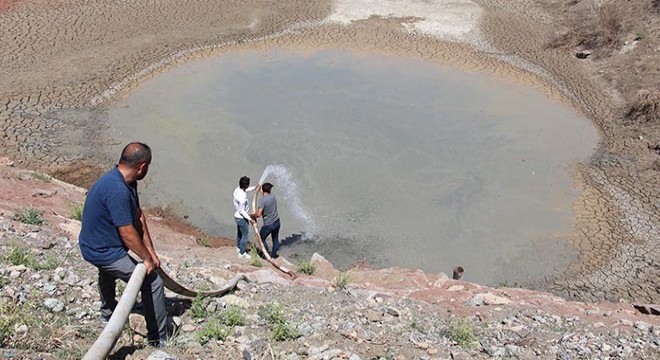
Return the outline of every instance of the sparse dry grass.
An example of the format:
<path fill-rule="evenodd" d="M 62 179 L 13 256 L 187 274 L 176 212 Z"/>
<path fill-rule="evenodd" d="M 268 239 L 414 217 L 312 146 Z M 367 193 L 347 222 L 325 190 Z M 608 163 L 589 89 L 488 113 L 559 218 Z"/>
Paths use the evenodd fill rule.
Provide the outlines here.
<path fill-rule="evenodd" d="M 627 120 L 637 123 L 660 123 L 660 89 L 643 89 L 638 91 L 637 99 L 631 106 L 626 116 Z"/>
<path fill-rule="evenodd" d="M 569 14 L 568 23 L 568 29 L 561 33 L 557 34 L 546 43 L 546 48 L 559 48 L 563 47 L 572 49 L 578 47 L 593 51 L 596 54 L 608 55 L 614 49 L 619 47 L 623 41 L 624 31 L 624 15 L 626 11 L 625 5 L 614 1 L 606 2 L 601 4 L 592 1 L 590 6 L 574 6 Z"/>

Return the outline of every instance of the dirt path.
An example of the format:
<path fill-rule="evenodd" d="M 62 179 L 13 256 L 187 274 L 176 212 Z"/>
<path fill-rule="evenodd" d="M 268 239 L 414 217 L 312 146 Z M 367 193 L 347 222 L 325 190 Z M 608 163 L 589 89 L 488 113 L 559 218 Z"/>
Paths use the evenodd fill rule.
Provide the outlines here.
<path fill-rule="evenodd" d="M 406 55 L 471 70 L 487 71 L 541 89 L 553 98 L 569 102 L 594 121 L 603 134 L 602 144 L 590 163 L 581 166 L 577 176 L 582 186 L 582 195 L 576 206 L 576 233 L 573 241 L 582 254 L 561 279 L 550 279 L 539 286 L 582 299 L 629 298 L 641 301 L 660 301 L 660 293 L 655 282 L 660 272 L 660 225 L 658 206 L 660 178 L 656 163 L 657 155 L 648 150 L 660 131 L 646 128 L 643 134 L 621 124 L 619 110 L 627 101 L 598 75 L 593 64 L 586 64 L 563 51 L 546 49 L 545 44 L 556 23 L 538 4 L 554 2 L 488 0 L 455 2 L 455 7 L 430 8 L 419 2 L 389 2 L 381 8 L 367 8 L 358 1 L 225 1 L 197 0 L 182 6 L 176 0 L 123 2 L 30 0 L 17 2 L 0 1 L 0 66 L 0 154 L 13 158 L 22 166 L 46 170 L 79 184 L 88 184 L 97 171 L 113 161 L 97 151 L 113 141 L 103 135 L 106 124 L 104 108 L 143 80 L 177 64 L 199 56 L 274 46 L 310 51 L 334 46 L 360 52 Z M 81 177 L 80 164 L 88 164 Z"/>

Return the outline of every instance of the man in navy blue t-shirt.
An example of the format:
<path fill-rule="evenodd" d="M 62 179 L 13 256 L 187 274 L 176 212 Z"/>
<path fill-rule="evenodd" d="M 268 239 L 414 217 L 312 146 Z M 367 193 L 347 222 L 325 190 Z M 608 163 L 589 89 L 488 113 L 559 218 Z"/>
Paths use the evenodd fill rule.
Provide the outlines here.
<path fill-rule="evenodd" d="M 107 321 L 117 305 L 116 294 L 116 279 L 121 279 L 127 283 L 138 262 L 127 254 L 129 249 L 142 259 L 148 274 L 142 285 L 141 292 L 144 314 L 147 326 L 149 343 L 156 346 L 162 346 L 167 337 L 166 330 L 167 313 L 162 279 L 155 270 L 160 267 L 160 262 L 155 250 L 147 227 L 146 218 L 140 207 L 137 189 L 137 181 L 146 177 L 151 161 L 151 150 L 146 144 L 135 142 L 129 144 L 124 148 L 118 165 L 100 178 L 95 183 L 88 192 L 83 210 L 82 227 L 79 237 L 80 248 L 83 258 L 97 267 L 99 272 L 99 288 L 101 303 L 101 316 L 103 321 Z"/>

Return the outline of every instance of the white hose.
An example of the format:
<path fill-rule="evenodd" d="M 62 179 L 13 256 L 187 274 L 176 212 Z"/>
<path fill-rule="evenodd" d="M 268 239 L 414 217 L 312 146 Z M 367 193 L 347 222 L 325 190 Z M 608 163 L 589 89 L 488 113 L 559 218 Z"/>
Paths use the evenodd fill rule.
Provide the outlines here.
<path fill-rule="evenodd" d="M 121 334 L 121 332 L 135 303 L 139 291 L 146 276 L 146 267 L 140 262 L 134 270 L 122 295 L 110 319 L 102 332 L 83 358 L 83 360 L 100 360 L 105 359 L 112 349 Z"/>

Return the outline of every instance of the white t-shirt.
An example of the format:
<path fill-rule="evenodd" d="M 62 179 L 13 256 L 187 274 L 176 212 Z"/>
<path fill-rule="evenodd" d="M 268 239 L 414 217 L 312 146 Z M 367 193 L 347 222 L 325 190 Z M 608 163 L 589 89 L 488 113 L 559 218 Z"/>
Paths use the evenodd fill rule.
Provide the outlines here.
<path fill-rule="evenodd" d="M 248 213 L 249 209 L 249 203 L 247 193 L 256 189 L 256 186 L 252 186 L 244 190 L 239 187 L 236 188 L 233 193 L 233 202 L 235 209 L 234 218 L 243 218 L 249 221 L 251 218 Z"/>

